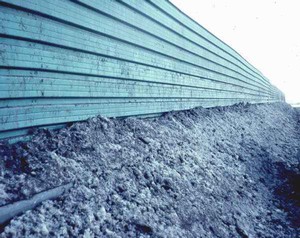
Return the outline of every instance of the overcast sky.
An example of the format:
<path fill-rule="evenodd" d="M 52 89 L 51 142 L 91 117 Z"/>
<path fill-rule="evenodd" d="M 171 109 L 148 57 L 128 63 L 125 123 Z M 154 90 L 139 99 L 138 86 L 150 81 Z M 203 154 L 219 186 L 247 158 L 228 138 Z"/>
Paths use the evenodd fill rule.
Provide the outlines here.
<path fill-rule="evenodd" d="M 237 51 L 255 67 L 259 70 L 275 85 L 284 92 L 286 99 L 289 103 L 300 102 L 300 0 L 198 0 L 171 0 L 176 6 Z"/>

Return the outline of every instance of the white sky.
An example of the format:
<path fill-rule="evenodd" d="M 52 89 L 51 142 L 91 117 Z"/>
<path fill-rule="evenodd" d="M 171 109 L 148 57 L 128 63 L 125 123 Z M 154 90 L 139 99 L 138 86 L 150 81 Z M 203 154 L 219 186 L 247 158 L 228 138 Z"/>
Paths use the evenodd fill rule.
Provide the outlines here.
<path fill-rule="evenodd" d="M 300 0 L 198 0 L 171 0 L 171 2 L 219 38 L 228 44 L 245 58 L 249 62 L 260 71 L 276 86 L 285 94 L 287 102 L 291 103 L 300 102 Z"/>

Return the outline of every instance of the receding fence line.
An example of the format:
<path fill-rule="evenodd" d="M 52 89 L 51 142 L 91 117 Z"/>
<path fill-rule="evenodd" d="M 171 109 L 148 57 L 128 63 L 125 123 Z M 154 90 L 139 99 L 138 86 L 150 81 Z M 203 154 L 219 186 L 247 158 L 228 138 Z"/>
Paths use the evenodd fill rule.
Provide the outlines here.
<path fill-rule="evenodd" d="M 259 103 L 284 101 L 284 95 L 275 87 L 256 69 L 231 48 L 179 10 L 168 1 L 153 0 L 149 1 L 111 1 L 79 0 L 0 0 L 0 139 L 11 139 L 26 135 L 32 127 L 41 127 L 56 128 L 70 122 L 85 120 L 90 117 L 98 115 L 118 117 L 131 116 L 150 116 L 173 110 L 182 110 L 200 106 L 204 107 L 223 106 L 241 102 Z"/>

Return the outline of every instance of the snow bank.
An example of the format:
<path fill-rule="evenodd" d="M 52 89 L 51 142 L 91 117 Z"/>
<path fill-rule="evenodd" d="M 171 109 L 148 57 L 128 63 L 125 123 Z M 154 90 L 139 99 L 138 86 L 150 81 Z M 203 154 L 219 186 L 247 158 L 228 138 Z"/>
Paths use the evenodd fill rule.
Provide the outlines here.
<path fill-rule="evenodd" d="M 74 185 L 68 192 L 58 199 L 44 202 L 36 208 L 12 219 L 8 224 L 4 224 L 0 237 L 43 237 L 47 236 L 104 237 L 291 237 L 297 237 L 299 222 L 299 164 L 300 151 L 299 114 L 285 103 L 252 105 L 240 104 L 229 107 L 219 107 L 208 109 L 198 108 L 186 111 L 168 113 L 156 119 L 111 119 L 100 117 L 93 118 L 85 122 L 76 123 L 58 131 L 39 130 L 34 132 L 32 142 L 20 143 L 14 145 L 0 144 L 0 206 L 23 199 L 27 199 L 36 193 L 74 181 Z"/>

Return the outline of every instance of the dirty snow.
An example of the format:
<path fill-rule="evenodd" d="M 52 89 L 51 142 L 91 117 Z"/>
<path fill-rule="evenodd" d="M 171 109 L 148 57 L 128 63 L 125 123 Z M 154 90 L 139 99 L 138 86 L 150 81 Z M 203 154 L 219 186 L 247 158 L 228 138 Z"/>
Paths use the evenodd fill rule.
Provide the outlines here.
<path fill-rule="evenodd" d="M 299 201 L 300 121 L 298 111 L 283 103 L 253 105 L 247 104 L 239 104 L 229 107 L 219 107 L 208 109 L 201 108 L 185 111 L 167 113 L 158 118 L 148 119 L 112 119 L 96 117 L 84 122 L 76 123 L 58 131 L 34 130 L 32 141 L 11 145 L 0 143 L 0 206 L 31 197 L 36 193 L 73 181 L 74 185 L 69 191 L 58 199 L 48 201 L 3 225 L 0 237 L 205 237 L 297 237 L 299 233 L 300 206 Z"/>

